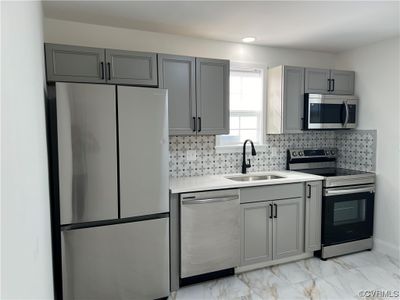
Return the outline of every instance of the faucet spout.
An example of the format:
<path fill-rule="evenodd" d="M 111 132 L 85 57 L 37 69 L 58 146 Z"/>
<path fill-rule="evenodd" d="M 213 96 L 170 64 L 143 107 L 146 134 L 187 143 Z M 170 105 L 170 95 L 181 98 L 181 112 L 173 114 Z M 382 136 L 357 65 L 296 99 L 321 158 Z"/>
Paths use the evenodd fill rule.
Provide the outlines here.
<path fill-rule="evenodd" d="M 254 156 L 256 155 L 256 151 L 253 143 L 250 139 L 246 139 L 243 145 L 243 152 L 242 169 L 242 174 L 246 174 L 247 172 L 247 168 L 251 168 L 250 159 L 248 159 L 248 163 L 246 163 L 246 146 L 247 142 L 250 142 L 251 146 L 251 152 L 252 156 Z"/>

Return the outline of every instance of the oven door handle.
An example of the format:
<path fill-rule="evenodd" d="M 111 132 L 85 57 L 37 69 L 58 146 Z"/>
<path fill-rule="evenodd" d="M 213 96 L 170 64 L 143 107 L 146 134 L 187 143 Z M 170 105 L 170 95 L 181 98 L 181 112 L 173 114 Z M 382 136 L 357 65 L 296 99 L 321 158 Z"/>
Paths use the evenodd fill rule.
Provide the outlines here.
<path fill-rule="evenodd" d="M 336 189 L 325 189 L 324 192 L 324 196 L 332 196 L 341 195 L 358 193 L 362 193 L 366 192 L 373 193 L 375 192 L 375 187 L 373 186 L 366 186 L 364 187 L 357 187 L 345 189 L 344 188 Z"/>

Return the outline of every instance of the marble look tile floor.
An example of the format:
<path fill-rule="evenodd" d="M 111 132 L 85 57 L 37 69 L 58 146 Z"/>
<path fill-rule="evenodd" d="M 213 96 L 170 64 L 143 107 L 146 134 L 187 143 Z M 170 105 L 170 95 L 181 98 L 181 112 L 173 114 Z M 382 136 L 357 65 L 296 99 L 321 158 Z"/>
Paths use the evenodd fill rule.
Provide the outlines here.
<path fill-rule="evenodd" d="M 359 295 L 361 291 L 390 291 L 392 296 L 385 299 L 400 299 L 400 264 L 398 260 L 374 251 L 367 251 L 322 261 L 317 258 L 313 258 L 256 270 L 229 277 L 180 288 L 177 292 L 173 292 L 169 298 L 170 300 L 199 299 L 205 300 L 222 299 L 239 299 L 244 300 L 252 299 L 256 300 L 265 299 L 356 299 L 383 299 L 382 294 L 365 298 Z"/>

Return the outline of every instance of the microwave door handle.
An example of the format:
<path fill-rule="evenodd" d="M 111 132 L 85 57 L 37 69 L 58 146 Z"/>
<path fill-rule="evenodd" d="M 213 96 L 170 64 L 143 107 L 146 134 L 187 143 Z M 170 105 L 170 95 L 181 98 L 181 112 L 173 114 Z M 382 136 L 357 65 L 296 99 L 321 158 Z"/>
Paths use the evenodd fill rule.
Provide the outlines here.
<path fill-rule="evenodd" d="M 346 114 L 344 124 L 343 122 L 343 127 L 346 128 L 348 123 L 349 117 L 349 108 L 347 102 L 348 101 L 344 101 L 345 110 Z"/>

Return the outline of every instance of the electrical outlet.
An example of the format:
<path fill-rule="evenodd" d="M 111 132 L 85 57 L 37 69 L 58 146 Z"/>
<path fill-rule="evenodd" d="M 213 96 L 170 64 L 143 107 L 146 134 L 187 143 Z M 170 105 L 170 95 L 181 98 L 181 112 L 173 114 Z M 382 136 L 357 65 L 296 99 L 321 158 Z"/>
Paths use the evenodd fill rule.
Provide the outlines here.
<path fill-rule="evenodd" d="M 196 159 L 196 150 L 187 150 L 186 155 L 187 162 L 188 161 L 195 161 Z"/>

